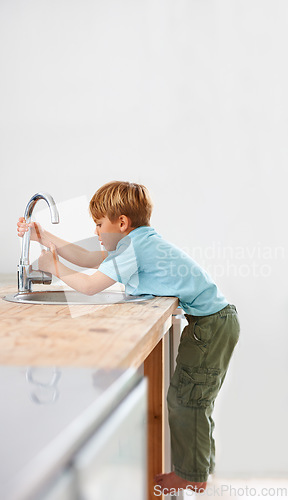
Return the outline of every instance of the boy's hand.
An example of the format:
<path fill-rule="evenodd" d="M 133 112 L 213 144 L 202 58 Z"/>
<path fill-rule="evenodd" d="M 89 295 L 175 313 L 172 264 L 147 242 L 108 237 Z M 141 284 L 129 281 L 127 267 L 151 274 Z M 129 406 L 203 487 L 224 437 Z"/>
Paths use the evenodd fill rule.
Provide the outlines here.
<path fill-rule="evenodd" d="M 32 223 L 27 224 L 25 219 L 24 217 L 20 217 L 17 224 L 17 228 L 18 236 L 22 238 L 29 229 L 30 226 L 30 239 L 34 241 L 38 241 L 38 242 L 43 244 L 44 236 L 44 232 L 40 224 L 35 222 L 30 222 Z"/>
<path fill-rule="evenodd" d="M 50 273 L 59 277 L 58 264 L 59 260 L 55 245 L 51 242 L 49 245 L 49 250 L 42 250 L 40 257 L 38 259 L 38 266 L 39 270 Z"/>

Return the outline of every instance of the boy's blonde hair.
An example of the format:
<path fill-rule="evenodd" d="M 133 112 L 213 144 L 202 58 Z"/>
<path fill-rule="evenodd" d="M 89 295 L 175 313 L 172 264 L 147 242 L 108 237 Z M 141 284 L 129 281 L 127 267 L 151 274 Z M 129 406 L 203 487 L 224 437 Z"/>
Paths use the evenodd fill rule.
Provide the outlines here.
<path fill-rule="evenodd" d="M 153 205 L 147 188 L 143 185 L 134 183 L 117 181 L 113 181 L 108 183 L 107 183 L 98 189 L 90 201 L 89 208 L 91 214 L 94 222 L 105 216 L 107 216 L 111 222 L 115 222 L 120 215 L 125 215 L 131 219 L 131 226 L 135 228 L 141 226 L 149 226 Z"/>

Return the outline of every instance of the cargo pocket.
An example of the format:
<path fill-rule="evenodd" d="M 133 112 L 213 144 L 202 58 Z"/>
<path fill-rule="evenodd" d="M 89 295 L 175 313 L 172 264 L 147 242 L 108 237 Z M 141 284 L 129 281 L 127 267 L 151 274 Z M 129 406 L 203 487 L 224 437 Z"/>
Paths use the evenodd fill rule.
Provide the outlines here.
<path fill-rule="evenodd" d="M 199 345 L 203 345 L 201 346 L 206 347 L 210 342 L 213 335 L 213 327 L 215 322 L 215 318 L 210 316 L 206 316 L 208 317 L 202 317 L 198 320 L 195 323 L 191 333 L 192 333 L 193 339 Z"/>
<path fill-rule="evenodd" d="M 207 407 L 214 401 L 218 393 L 221 384 L 220 369 L 206 368 L 199 368 L 190 370 L 182 367 L 179 376 L 179 382 L 177 394 L 178 403 L 183 406 L 196 407 Z"/>

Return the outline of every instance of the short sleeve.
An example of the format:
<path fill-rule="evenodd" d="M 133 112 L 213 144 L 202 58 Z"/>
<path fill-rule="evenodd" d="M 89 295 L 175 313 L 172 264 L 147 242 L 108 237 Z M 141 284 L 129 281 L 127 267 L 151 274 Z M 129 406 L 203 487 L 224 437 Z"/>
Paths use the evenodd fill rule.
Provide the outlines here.
<path fill-rule="evenodd" d="M 139 284 L 138 273 L 138 268 L 137 259 L 132 240 L 130 237 L 126 236 L 119 242 L 115 251 L 108 252 L 108 257 L 102 262 L 98 268 L 98 270 L 112 279 L 121 283 L 125 285 L 130 281 L 133 275 L 133 284 L 134 288 L 137 288 L 137 284 Z"/>

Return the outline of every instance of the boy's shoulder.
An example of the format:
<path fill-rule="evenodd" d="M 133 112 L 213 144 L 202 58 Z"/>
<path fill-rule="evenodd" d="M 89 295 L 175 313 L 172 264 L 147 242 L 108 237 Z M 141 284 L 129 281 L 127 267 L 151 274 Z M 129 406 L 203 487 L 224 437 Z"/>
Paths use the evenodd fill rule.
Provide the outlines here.
<path fill-rule="evenodd" d="M 132 242 L 132 247 L 136 253 L 145 254 L 152 252 L 156 260 L 160 259 L 162 260 L 166 258 L 168 261 L 173 260 L 192 260 L 192 258 L 182 249 L 172 242 L 166 239 L 151 226 L 141 226 L 129 233 L 127 241 L 125 242 L 127 247 Z M 126 238 L 122 239 L 126 241 Z M 123 249 L 124 251 L 124 244 Z"/>
<path fill-rule="evenodd" d="M 127 241 L 131 242 L 132 241 L 134 245 L 145 244 L 147 243 L 152 244 L 159 240 L 160 238 L 162 241 L 162 237 L 153 227 L 149 226 L 139 226 L 130 232 L 125 239 L 127 238 Z"/>
<path fill-rule="evenodd" d="M 136 236 L 142 235 L 143 236 L 150 234 L 158 234 L 154 227 L 150 226 L 140 226 L 130 231 L 129 235 L 132 239 L 133 238 Z"/>
<path fill-rule="evenodd" d="M 150 226 L 140 226 L 134 230 L 129 233 L 127 237 L 127 241 L 132 242 L 134 246 L 144 245 L 151 246 L 155 246 L 158 248 L 162 248 L 162 246 L 170 246 L 176 249 L 179 248 L 171 242 L 164 238 L 161 234 L 157 232 L 155 228 Z"/>

